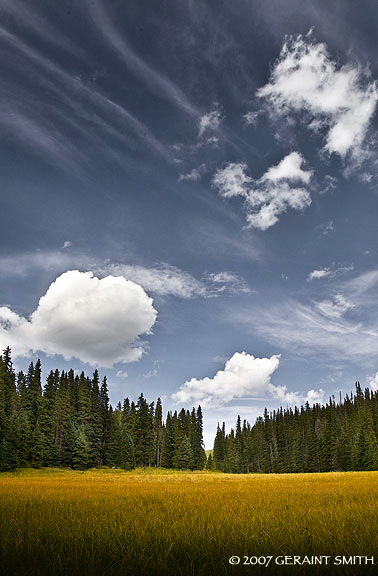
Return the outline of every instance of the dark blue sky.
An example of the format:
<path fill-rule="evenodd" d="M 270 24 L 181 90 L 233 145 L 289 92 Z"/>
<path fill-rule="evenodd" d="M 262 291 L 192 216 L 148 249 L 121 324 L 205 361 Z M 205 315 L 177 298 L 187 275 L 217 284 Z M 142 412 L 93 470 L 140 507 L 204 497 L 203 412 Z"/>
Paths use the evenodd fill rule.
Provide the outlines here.
<path fill-rule="evenodd" d="M 113 402 L 144 392 L 151 400 L 161 395 L 166 409 L 201 402 L 205 408 L 206 439 L 208 447 L 218 419 L 233 423 L 238 413 L 252 421 L 266 407 L 313 401 L 350 390 L 357 378 L 364 385 L 377 386 L 378 355 L 377 170 L 376 103 L 378 4 L 370 1 L 232 1 L 71 1 L 0 0 L 0 44 L 1 48 L 0 339 L 1 346 L 11 345 L 17 368 L 26 368 L 31 359 L 41 357 L 46 370 L 52 367 L 92 370 L 98 364 L 108 374 Z"/>

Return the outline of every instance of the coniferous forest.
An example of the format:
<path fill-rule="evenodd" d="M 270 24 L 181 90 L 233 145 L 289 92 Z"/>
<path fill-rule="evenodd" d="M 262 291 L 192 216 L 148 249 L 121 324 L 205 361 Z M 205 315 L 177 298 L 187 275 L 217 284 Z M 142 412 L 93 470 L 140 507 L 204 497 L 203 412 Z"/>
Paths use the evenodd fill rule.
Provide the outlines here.
<path fill-rule="evenodd" d="M 8 347 L 0 357 L 0 471 L 27 466 L 42 467 L 47 466 L 70 467 L 81 470 L 93 467 L 106 466 L 130 470 L 136 467 L 156 467 L 199 470 L 204 468 L 232 473 L 273 473 L 378 470 L 378 393 L 367 388 L 363 391 L 357 381 L 355 391 L 336 403 L 334 396 L 324 405 L 318 404 L 278 410 L 269 413 L 266 409 L 253 426 L 238 416 L 235 429 L 226 434 L 225 424 L 217 427 L 213 452 L 207 460 L 203 444 L 202 408 L 169 412 L 164 420 L 161 399 L 149 404 L 142 393 L 135 403 L 127 398 L 114 409 L 110 404 L 106 376 L 101 381 L 97 369 L 90 378 L 82 372 L 79 376 L 72 371 L 51 371 L 42 385 L 41 362 L 30 363 L 27 373 L 14 371 L 11 358 L 11 351 Z"/>
<path fill-rule="evenodd" d="M 41 467 L 46 466 L 60 466 L 83 470 L 91 467 L 106 466 L 128 469 L 149 466 L 198 470 L 204 467 L 206 459 L 203 443 L 202 414 L 200 406 L 190 412 L 183 409 L 178 413 L 169 413 L 164 422 L 161 399 L 149 404 L 141 393 L 136 404 L 127 398 L 114 409 L 110 406 L 106 376 L 100 381 L 97 369 L 90 378 L 83 373 L 76 375 L 73 370 L 67 372 L 56 370 L 50 372 L 43 387 L 41 379 L 41 361 L 31 363 L 26 374 L 21 371 L 16 375 L 12 367 L 11 352 L 8 347 L 0 358 L 0 470 L 7 470 L 27 466 Z"/>
<path fill-rule="evenodd" d="M 355 386 L 355 392 L 348 395 L 337 403 L 332 396 L 326 405 L 315 404 L 311 407 L 308 403 L 300 408 L 279 409 L 270 413 L 265 409 L 263 417 L 258 418 L 252 428 L 246 420 L 242 423 L 239 415 L 235 428 L 227 435 L 224 426 L 218 426 L 213 450 L 214 466 L 219 470 L 236 473 L 279 473 L 378 470 L 378 391 L 374 392 L 367 388 L 363 391 L 358 381 Z"/>

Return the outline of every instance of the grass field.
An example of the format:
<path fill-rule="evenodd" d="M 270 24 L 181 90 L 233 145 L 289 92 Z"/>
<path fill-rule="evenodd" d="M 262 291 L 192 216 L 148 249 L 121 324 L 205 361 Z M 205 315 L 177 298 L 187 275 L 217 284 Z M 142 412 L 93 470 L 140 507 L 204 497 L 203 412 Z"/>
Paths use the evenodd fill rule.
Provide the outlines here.
<path fill-rule="evenodd" d="M 80 472 L 48 469 L 44 470 L 24 470 L 0 475 L 0 574 L 23 576 L 67 574 L 72 575 L 193 575 L 197 576 L 239 574 L 377 574 L 378 567 L 349 565 L 334 566 L 230 566 L 229 556 L 242 556 L 293 555 L 375 555 L 378 562 L 378 472 L 287 475 L 237 475 L 156 471 L 137 471 L 99 470 Z"/>

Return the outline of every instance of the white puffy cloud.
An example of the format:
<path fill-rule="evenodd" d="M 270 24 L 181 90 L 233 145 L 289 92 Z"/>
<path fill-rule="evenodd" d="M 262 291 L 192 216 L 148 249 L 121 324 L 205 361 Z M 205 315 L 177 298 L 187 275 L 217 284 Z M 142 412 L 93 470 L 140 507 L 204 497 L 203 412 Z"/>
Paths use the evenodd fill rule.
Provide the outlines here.
<path fill-rule="evenodd" d="M 219 370 L 213 378 L 206 377 L 202 379 L 193 378 L 189 381 L 185 382 L 172 397 L 175 401 L 185 403 L 192 402 L 200 402 L 204 407 L 221 405 L 230 401 L 235 398 L 251 395 L 263 395 L 270 390 L 270 379 L 272 375 L 278 368 L 280 359 L 280 355 L 274 355 L 269 358 L 257 358 L 244 352 L 238 353 L 237 351 L 226 363 L 223 370 Z"/>
<path fill-rule="evenodd" d="M 250 184 L 253 180 L 246 173 L 247 167 L 247 163 L 230 163 L 223 169 L 218 169 L 213 178 L 213 183 L 218 189 L 221 196 L 225 198 L 230 198 L 238 196 L 247 197 L 250 188 Z"/>
<path fill-rule="evenodd" d="M 326 268 L 322 269 L 316 269 L 314 270 L 310 273 L 309 274 L 307 278 L 308 281 L 311 281 L 315 279 L 320 279 L 328 276 L 331 274 L 331 270 L 329 268 Z"/>
<path fill-rule="evenodd" d="M 144 345 L 138 338 L 144 334 L 149 334 L 156 320 L 157 313 L 153 306 L 153 301 L 139 285 L 122 277 L 108 276 L 102 279 L 94 277 L 93 273 L 74 270 L 63 273 L 51 284 L 45 295 L 40 298 L 38 306 L 27 320 L 6 307 L 0 308 L 0 346 L 11 345 L 15 356 L 27 355 L 32 351 L 41 351 L 51 355 L 60 354 L 66 359 L 77 358 L 83 361 L 104 366 L 110 366 L 117 362 L 130 362 L 138 360 L 144 352 Z"/>
<path fill-rule="evenodd" d="M 309 128 L 324 135 L 326 151 L 337 154 L 344 158 L 349 152 L 358 157 L 376 106 L 378 95 L 376 83 L 370 80 L 366 71 L 356 64 L 339 65 L 332 60 L 324 43 L 315 43 L 311 35 L 291 37 L 284 44 L 279 57 L 272 70 L 269 82 L 257 91 L 257 96 L 266 100 L 270 105 L 273 114 L 279 116 L 294 113 L 301 114 L 301 119 L 305 120 Z"/>
<path fill-rule="evenodd" d="M 275 183 L 283 180 L 301 182 L 305 184 L 309 184 L 312 175 L 312 171 L 307 171 L 302 169 L 302 165 L 304 161 L 303 156 L 297 152 L 292 152 L 280 161 L 277 165 L 270 167 L 261 179 L 261 182 L 270 182 Z"/>
<path fill-rule="evenodd" d="M 277 165 L 270 167 L 260 179 L 255 181 L 246 174 L 247 167 L 246 163 L 232 163 L 217 171 L 213 179 L 213 185 L 217 187 L 220 195 L 226 198 L 240 196 L 244 198 L 244 206 L 246 210 L 246 218 L 249 225 L 264 231 L 277 223 L 281 215 L 290 208 L 296 210 L 303 210 L 311 204 L 311 194 L 301 185 L 310 183 L 312 171 L 303 169 L 304 157 L 297 152 L 292 152 L 281 160 Z"/>
<path fill-rule="evenodd" d="M 373 391 L 378 391 L 378 372 L 376 372 L 375 376 L 369 378 L 369 382 L 370 386 Z"/>
<path fill-rule="evenodd" d="M 321 389 L 317 392 L 312 389 L 304 395 L 297 392 L 288 392 L 287 386 L 273 385 L 270 378 L 280 365 L 280 355 L 274 355 L 269 358 L 257 358 L 245 352 L 236 352 L 225 364 L 224 369 L 217 372 L 213 378 L 206 377 L 202 379 L 193 378 L 182 385 L 172 396 L 174 400 L 185 404 L 191 402 L 199 402 L 202 406 L 215 408 L 223 405 L 235 399 L 249 397 L 274 398 L 285 404 L 296 404 L 307 401 L 315 403 L 321 401 L 324 393 Z"/>
<path fill-rule="evenodd" d="M 199 123 L 199 127 L 198 138 L 202 138 L 209 133 L 214 132 L 218 130 L 221 124 L 223 119 L 221 114 L 219 110 L 215 108 L 215 110 L 205 114 L 200 118 Z"/>
<path fill-rule="evenodd" d="M 307 281 L 310 282 L 313 280 L 317 280 L 322 279 L 327 277 L 330 278 L 334 278 L 341 275 L 345 274 L 354 270 L 354 265 L 352 264 L 347 266 L 343 266 L 335 268 L 333 263 L 332 268 L 314 269 L 307 277 Z"/>

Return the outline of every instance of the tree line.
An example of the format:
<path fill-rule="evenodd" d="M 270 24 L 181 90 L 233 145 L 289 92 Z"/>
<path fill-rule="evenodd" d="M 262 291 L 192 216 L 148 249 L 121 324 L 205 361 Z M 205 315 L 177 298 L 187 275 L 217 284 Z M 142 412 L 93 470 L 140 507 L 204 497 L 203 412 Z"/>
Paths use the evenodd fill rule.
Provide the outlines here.
<path fill-rule="evenodd" d="M 162 404 L 160 398 L 149 404 L 142 393 L 136 403 L 126 398 L 113 409 L 110 403 L 106 376 L 100 381 L 97 369 L 90 378 L 83 371 L 79 376 L 72 371 L 51 371 L 43 386 L 41 376 L 41 362 L 30 363 L 27 373 L 14 371 L 9 346 L 0 357 L 0 470 L 9 470 L 19 467 L 31 466 L 38 467 L 49 466 L 79 469 L 102 466 L 130 469 L 149 466 L 198 470 L 204 468 L 206 457 L 203 442 L 203 427 L 201 407 L 167 414 L 164 421 Z"/>
<path fill-rule="evenodd" d="M 241 424 L 241 417 L 237 418 L 236 427 L 226 434 L 225 425 L 217 427 L 211 467 L 225 472 L 238 473 L 273 473 L 378 470 L 378 391 L 373 391 L 368 388 L 362 389 L 358 381 L 355 386 L 355 392 L 347 395 L 336 403 L 334 396 L 324 405 L 317 403 L 311 407 L 308 402 L 300 408 L 290 408 L 269 412 L 265 409 L 263 417 L 258 417 L 253 427 L 245 420 Z"/>

